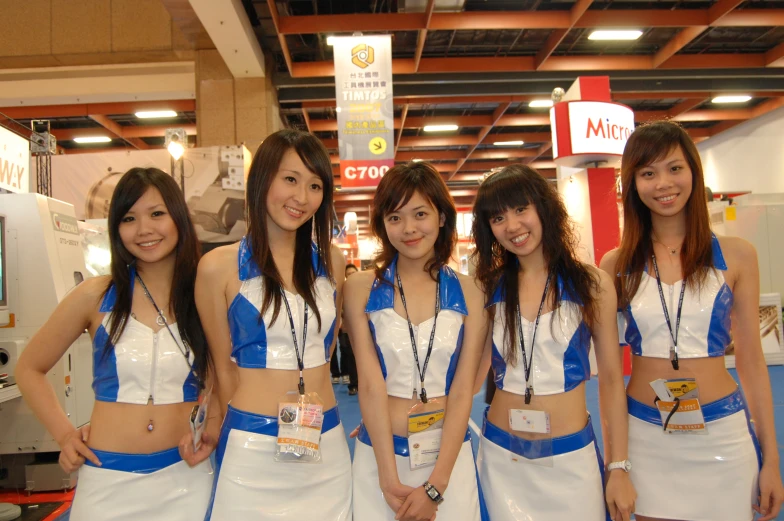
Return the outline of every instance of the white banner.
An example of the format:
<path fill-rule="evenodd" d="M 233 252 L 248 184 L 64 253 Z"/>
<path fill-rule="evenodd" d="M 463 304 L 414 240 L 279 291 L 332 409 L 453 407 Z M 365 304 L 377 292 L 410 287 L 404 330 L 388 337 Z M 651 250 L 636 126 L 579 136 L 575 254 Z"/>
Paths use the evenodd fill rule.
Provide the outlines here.
<path fill-rule="evenodd" d="M 30 191 L 30 159 L 29 142 L 25 139 L 0 126 L 0 188 L 17 193 L 26 193 Z"/>

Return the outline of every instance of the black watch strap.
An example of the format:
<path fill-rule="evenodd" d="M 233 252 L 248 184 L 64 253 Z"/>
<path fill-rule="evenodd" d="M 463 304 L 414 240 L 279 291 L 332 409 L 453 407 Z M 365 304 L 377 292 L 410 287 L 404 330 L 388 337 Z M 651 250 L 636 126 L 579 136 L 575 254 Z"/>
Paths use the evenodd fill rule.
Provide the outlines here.
<path fill-rule="evenodd" d="M 423 486 L 429 498 L 437 504 L 439 505 L 444 502 L 444 498 L 442 495 L 432 484 L 425 480 Z"/>

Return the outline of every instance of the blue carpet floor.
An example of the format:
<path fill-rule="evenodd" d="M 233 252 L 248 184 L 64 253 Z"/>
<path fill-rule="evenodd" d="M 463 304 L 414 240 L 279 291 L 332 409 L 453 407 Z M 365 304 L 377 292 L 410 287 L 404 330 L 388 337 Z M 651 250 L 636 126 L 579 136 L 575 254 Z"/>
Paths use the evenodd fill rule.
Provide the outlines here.
<path fill-rule="evenodd" d="M 779 454 L 780 460 L 784 463 L 784 366 L 769 367 L 769 372 L 772 386 Z M 347 436 L 352 429 L 358 424 L 361 418 L 357 396 L 349 396 L 345 385 L 335 385 L 334 388 L 339 405 L 341 419 L 345 427 Z M 597 380 L 594 378 L 586 384 L 587 405 L 599 443 L 602 448 L 600 418 L 599 420 L 598 388 Z M 475 397 L 471 415 L 472 420 L 480 429 L 482 424 L 482 417 L 485 406 L 484 401 L 484 392 L 480 392 Z M 355 439 L 348 439 L 349 448 L 353 457 Z M 473 436 L 475 454 L 478 446 L 477 436 Z M 60 517 L 57 521 L 68 521 L 67 513 Z M 777 521 L 784 521 L 784 512 L 777 517 Z M 732 376 L 737 380 L 737 373 L 731 369 Z M 782 472 L 784 475 L 784 465 L 782 465 Z"/>

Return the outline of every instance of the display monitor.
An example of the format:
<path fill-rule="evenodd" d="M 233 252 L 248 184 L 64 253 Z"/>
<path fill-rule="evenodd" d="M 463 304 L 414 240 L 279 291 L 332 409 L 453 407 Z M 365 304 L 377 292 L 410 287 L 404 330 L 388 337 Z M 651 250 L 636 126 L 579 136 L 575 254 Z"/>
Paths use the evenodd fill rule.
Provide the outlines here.
<path fill-rule="evenodd" d="M 8 305 L 6 273 L 7 265 L 6 258 L 5 229 L 5 216 L 0 215 L 0 310 L 7 309 Z"/>

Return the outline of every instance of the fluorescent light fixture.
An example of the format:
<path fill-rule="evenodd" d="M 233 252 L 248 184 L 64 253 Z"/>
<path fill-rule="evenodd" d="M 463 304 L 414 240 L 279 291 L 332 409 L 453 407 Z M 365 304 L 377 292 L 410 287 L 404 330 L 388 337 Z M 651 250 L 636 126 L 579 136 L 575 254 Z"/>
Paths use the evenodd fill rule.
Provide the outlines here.
<path fill-rule="evenodd" d="M 135 115 L 138 118 L 143 119 L 166 118 L 172 118 L 177 116 L 177 112 L 170 110 L 162 110 L 160 111 L 144 111 L 136 112 Z"/>
<path fill-rule="evenodd" d="M 78 137 L 74 138 L 74 142 L 81 144 L 85 144 L 106 143 L 111 142 L 111 138 L 104 136 L 90 136 L 86 137 Z"/>
<path fill-rule="evenodd" d="M 326 40 L 326 44 L 329 46 L 333 46 L 335 40 L 335 36 L 327 36 Z"/>
<path fill-rule="evenodd" d="M 458 130 L 458 125 L 454 124 L 443 124 L 441 125 L 427 125 L 422 129 L 426 132 L 452 131 Z"/>
<path fill-rule="evenodd" d="M 529 103 L 529 108 L 549 108 L 553 106 L 554 102 L 550 99 L 543 99 L 539 100 L 534 100 Z"/>
<path fill-rule="evenodd" d="M 519 146 L 524 144 L 524 141 L 520 140 L 516 140 L 514 141 L 504 141 L 494 142 L 493 145 L 496 146 Z"/>
<path fill-rule="evenodd" d="M 642 31 L 638 30 L 594 30 L 588 37 L 589 40 L 609 41 L 626 41 L 637 40 L 642 35 Z"/>
<path fill-rule="evenodd" d="M 749 101 L 752 97 L 749 95 L 728 95 L 724 96 L 717 96 L 712 99 L 712 103 L 741 103 Z"/>
<path fill-rule="evenodd" d="M 414 158 L 416 159 L 412 159 L 412 162 L 419 163 L 417 162 L 422 162 L 423 160 L 424 159 Z"/>

